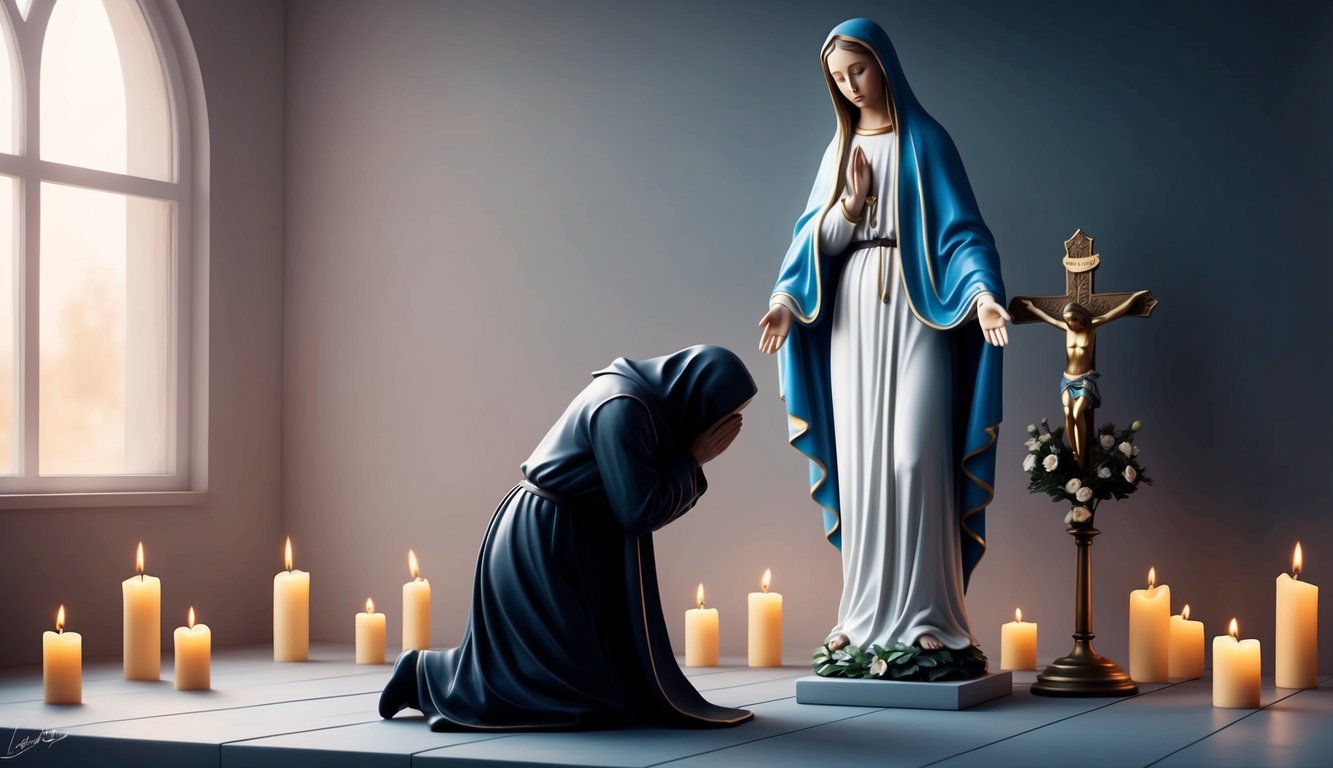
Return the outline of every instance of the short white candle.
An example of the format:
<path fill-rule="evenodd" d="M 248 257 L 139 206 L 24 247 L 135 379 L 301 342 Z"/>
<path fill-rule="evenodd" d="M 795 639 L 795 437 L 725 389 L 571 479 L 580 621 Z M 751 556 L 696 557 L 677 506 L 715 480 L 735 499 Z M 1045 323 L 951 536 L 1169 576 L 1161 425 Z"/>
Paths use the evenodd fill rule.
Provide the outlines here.
<path fill-rule="evenodd" d="M 685 648 L 686 666 L 695 667 L 710 667 L 717 666 L 719 661 L 719 616 L 716 608 L 704 608 L 704 590 L 701 582 L 696 593 L 697 608 L 687 610 L 685 616 Z"/>
<path fill-rule="evenodd" d="M 1181 614 L 1171 616 L 1169 668 L 1169 677 L 1174 679 L 1183 678 L 1199 678 L 1203 676 L 1205 664 L 1204 653 L 1205 630 L 1202 622 L 1189 620 L 1189 605 L 1184 605 Z"/>
<path fill-rule="evenodd" d="M 386 623 L 385 614 L 375 612 L 373 600 L 367 597 L 365 612 L 357 613 L 355 617 L 355 633 L 356 641 L 355 652 L 357 664 L 384 664 L 386 659 L 385 647 Z"/>
<path fill-rule="evenodd" d="M 1213 706 L 1221 708 L 1258 708 L 1260 704 L 1260 683 L 1261 649 L 1258 639 L 1238 640 L 1238 621 L 1233 618 L 1230 624 L 1230 635 L 1215 636 L 1213 643 Z"/>
<path fill-rule="evenodd" d="M 80 704 L 82 690 L 81 681 L 82 659 L 81 634 L 63 631 L 65 620 L 65 609 L 62 604 L 57 611 L 56 631 L 45 631 L 43 637 L 43 680 L 44 700 L 45 704 Z"/>
<path fill-rule="evenodd" d="M 1035 670 L 1037 653 L 1037 624 L 1033 622 L 1023 622 L 1021 609 L 1016 609 L 1014 622 L 1002 624 L 1000 669 L 1005 670 Z"/>
<path fill-rule="evenodd" d="M 175 629 L 173 634 L 175 654 L 175 689 L 180 690 L 209 690 L 211 686 L 211 630 L 206 624 L 195 624 L 195 612 L 192 606 L 188 610 L 187 625 Z"/>

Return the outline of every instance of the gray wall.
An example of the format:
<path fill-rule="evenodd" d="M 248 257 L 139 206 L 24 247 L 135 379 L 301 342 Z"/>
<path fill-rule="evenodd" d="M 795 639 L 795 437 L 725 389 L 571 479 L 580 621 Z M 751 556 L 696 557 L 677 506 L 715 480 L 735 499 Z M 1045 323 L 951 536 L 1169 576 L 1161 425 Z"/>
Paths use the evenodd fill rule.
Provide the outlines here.
<path fill-rule="evenodd" d="M 655 355 L 704 340 L 740 350 L 763 386 L 740 441 L 708 470 L 712 489 L 695 511 L 657 536 L 660 583 L 674 633 L 700 579 L 722 614 L 724 653 L 744 649 L 744 597 L 767 566 L 786 597 L 787 654 L 802 658 L 834 621 L 840 568 L 806 493 L 804 462 L 787 446 L 773 360 L 756 353 L 757 321 L 833 124 L 816 57 L 827 30 L 844 17 L 870 13 L 890 31 L 917 95 L 954 136 L 1002 253 L 1010 293 L 1059 292 L 1061 243 L 1078 226 L 1098 238 L 1101 290 L 1152 288 L 1162 303 L 1152 320 L 1124 320 L 1102 332 L 1103 420 L 1144 420 L 1142 459 L 1158 483 L 1127 502 L 1105 507 L 1095 554 L 1098 648 L 1125 662 L 1127 593 L 1142 584 L 1150 564 L 1215 635 L 1231 616 L 1272 649 L 1273 584 L 1297 538 L 1305 542 L 1308 580 L 1333 585 L 1329 485 L 1326 313 L 1331 163 L 1328 146 L 1333 12 L 1327 4 L 1117 3 L 1076 7 L 1063 3 L 737 3 L 295 2 L 288 9 L 283 507 L 304 567 L 313 572 L 313 637 L 350 642 L 353 614 L 369 594 L 387 608 L 395 642 L 406 549 L 414 546 L 435 589 L 434 642 L 451 645 L 463 630 L 475 550 L 494 505 L 517 478 L 517 466 L 592 370 L 618 355 Z M 1018 605 L 1040 624 L 1043 661 L 1067 651 L 1071 629 L 1073 549 L 1060 521 L 1065 509 L 1024 492 L 1023 424 L 1059 414 L 1054 384 L 1062 361 L 1059 335 L 1047 327 L 1016 328 L 1006 363 L 1006 416 L 988 550 L 968 598 L 980 643 L 997 659 L 1000 626 Z M 1325 620 L 1323 666 L 1333 665 L 1333 632 Z"/>
<path fill-rule="evenodd" d="M 282 175 L 284 8 L 270 0 L 181 0 L 180 5 L 193 39 L 206 92 L 211 140 L 211 353 L 209 382 L 209 492 L 206 504 L 177 508 L 124 508 L 0 511 L 0 583 L 5 584 L 5 619 L 0 624 L 0 667 L 41 663 L 41 631 L 53 624 L 55 603 L 64 601 L 70 613 L 70 629 L 82 633 L 85 658 L 120 657 L 122 641 L 121 581 L 132 575 L 135 544 L 144 540 L 150 573 L 163 578 L 164 665 L 170 665 L 170 631 L 183 623 L 187 604 L 194 604 L 220 646 L 268 641 L 271 634 L 271 576 L 280 566 L 280 528 L 283 179 Z"/>

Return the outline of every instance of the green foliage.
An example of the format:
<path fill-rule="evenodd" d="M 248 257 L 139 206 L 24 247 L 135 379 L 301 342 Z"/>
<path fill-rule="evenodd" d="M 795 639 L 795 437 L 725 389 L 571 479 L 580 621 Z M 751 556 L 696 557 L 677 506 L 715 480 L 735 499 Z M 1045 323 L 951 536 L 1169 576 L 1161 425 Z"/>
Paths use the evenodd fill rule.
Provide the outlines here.
<path fill-rule="evenodd" d="M 812 654 L 812 668 L 817 676 L 834 677 L 921 681 L 941 681 L 967 679 L 984 675 L 987 669 L 987 658 L 976 645 L 960 650 L 926 650 L 914 645 L 898 643 L 891 650 L 875 643 L 869 651 L 850 645 L 836 651 L 830 650 L 826 644 Z"/>

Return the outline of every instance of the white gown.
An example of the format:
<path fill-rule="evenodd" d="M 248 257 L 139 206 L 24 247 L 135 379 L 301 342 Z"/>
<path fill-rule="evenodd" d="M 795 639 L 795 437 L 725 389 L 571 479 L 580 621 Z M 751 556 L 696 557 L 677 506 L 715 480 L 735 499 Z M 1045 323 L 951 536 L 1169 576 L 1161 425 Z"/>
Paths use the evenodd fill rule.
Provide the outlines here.
<path fill-rule="evenodd" d="M 847 254 L 834 304 L 830 366 L 838 474 L 844 587 L 833 633 L 844 633 L 855 646 L 910 644 L 923 634 L 933 635 L 949 648 L 964 648 L 974 643 L 966 614 L 956 501 L 958 468 L 954 466 L 952 402 L 952 351 L 946 333 L 924 326 L 911 311 L 899 275 L 897 249 L 870 247 Z M 823 218 L 820 247 L 824 253 L 841 253 L 851 241 L 893 236 L 897 135 L 890 133 L 854 136 L 853 147 L 860 146 L 871 164 L 876 210 L 867 208 L 859 225 L 848 221 L 837 202 Z M 887 303 L 879 296 L 881 280 L 889 296 Z"/>

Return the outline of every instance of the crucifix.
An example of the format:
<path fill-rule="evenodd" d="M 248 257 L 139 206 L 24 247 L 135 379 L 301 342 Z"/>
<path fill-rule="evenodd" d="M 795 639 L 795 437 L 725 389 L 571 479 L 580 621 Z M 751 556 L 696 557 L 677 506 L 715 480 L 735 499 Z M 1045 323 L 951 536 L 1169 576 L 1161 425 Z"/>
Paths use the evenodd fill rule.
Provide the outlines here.
<path fill-rule="evenodd" d="M 1041 321 L 1065 331 L 1067 359 L 1061 382 L 1061 397 L 1068 443 L 1082 472 L 1088 470 L 1089 442 L 1094 430 L 1093 414 L 1100 401 L 1095 362 L 1096 328 L 1121 317 L 1149 317 L 1158 302 L 1147 289 L 1134 292 L 1095 293 L 1093 283 L 1094 273 L 1100 263 L 1100 255 L 1093 252 L 1093 239 L 1078 229 L 1065 244 L 1065 255 L 1062 262 L 1066 272 L 1066 294 L 1055 296 L 1015 297 L 1010 304 L 1009 311 L 1015 324 Z"/>

